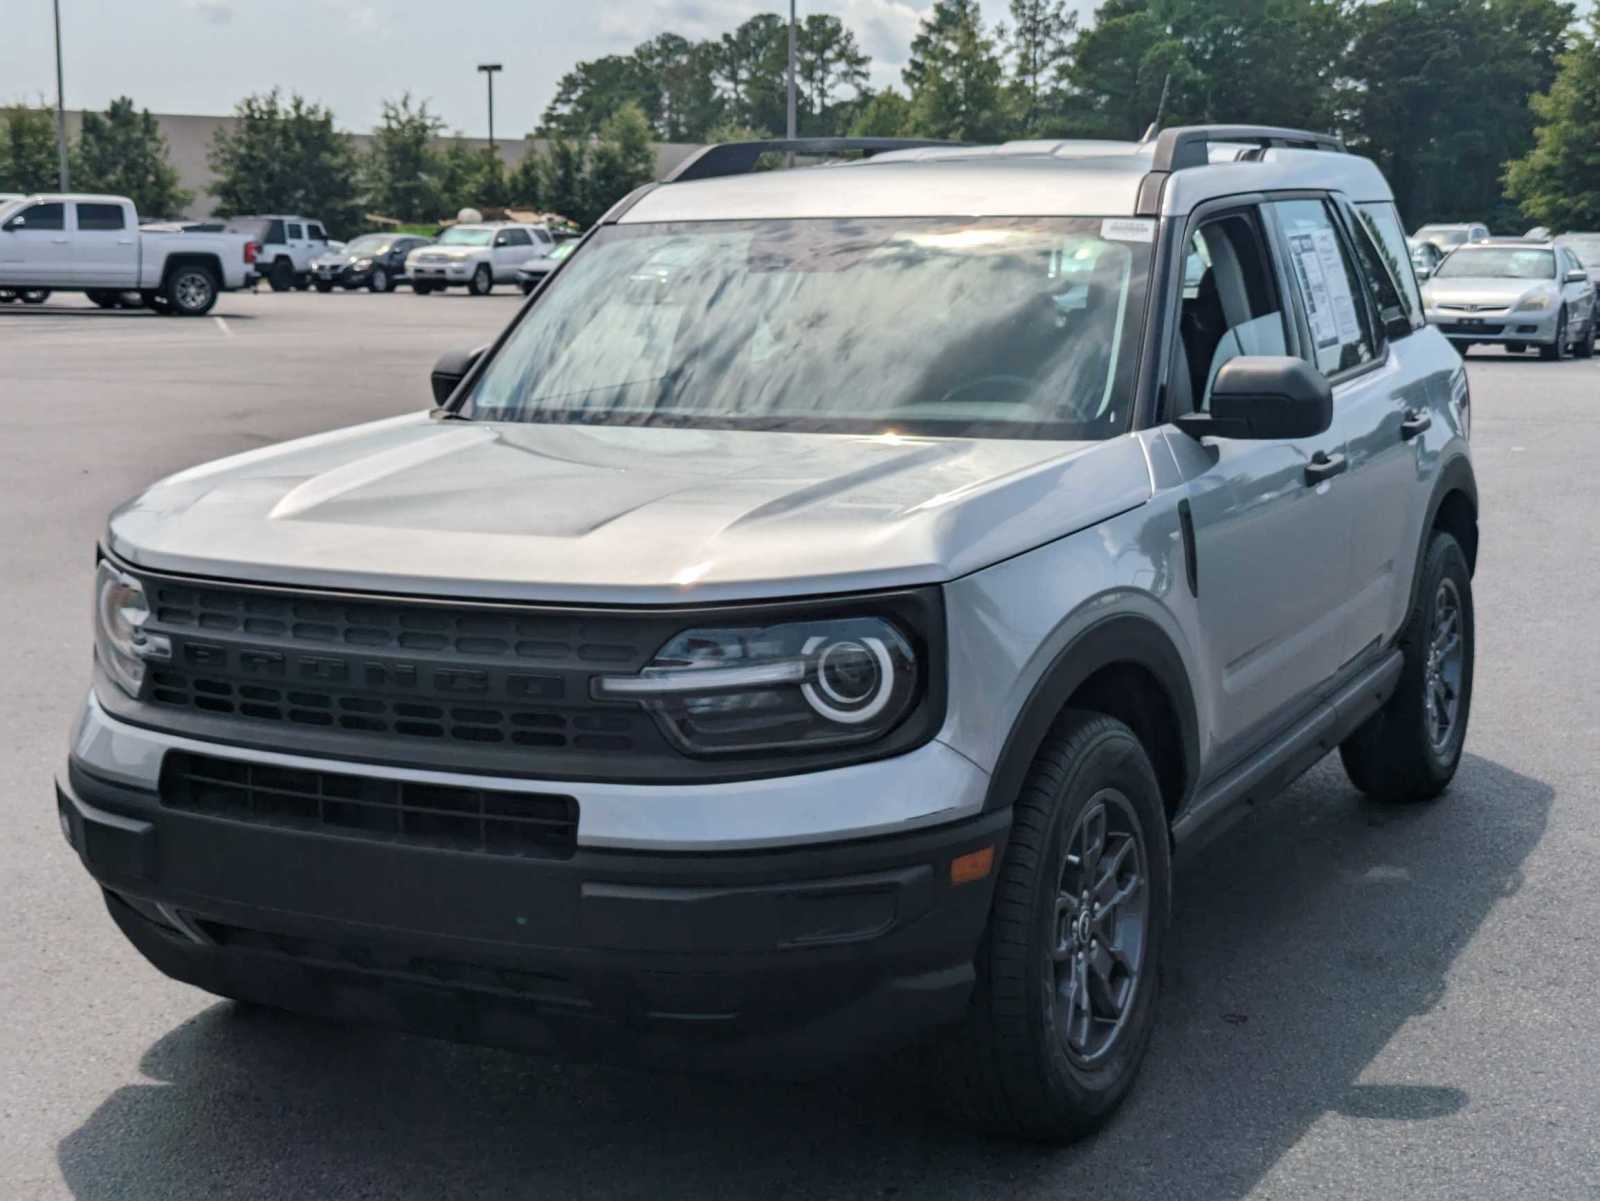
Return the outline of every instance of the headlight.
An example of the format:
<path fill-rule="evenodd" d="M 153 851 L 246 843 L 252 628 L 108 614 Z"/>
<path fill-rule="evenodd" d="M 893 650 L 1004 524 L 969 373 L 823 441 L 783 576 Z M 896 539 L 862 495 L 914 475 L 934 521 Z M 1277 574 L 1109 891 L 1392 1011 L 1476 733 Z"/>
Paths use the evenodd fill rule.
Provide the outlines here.
<path fill-rule="evenodd" d="M 352 266 L 358 270 L 365 270 L 371 268 L 373 261 L 371 258 L 361 258 L 353 261 Z"/>
<path fill-rule="evenodd" d="M 1546 294 L 1541 293 L 1524 298 L 1517 306 L 1517 311 L 1526 312 L 1546 310 L 1551 307 L 1552 302 L 1550 297 Z"/>
<path fill-rule="evenodd" d="M 641 702 L 673 742 L 691 754 L 714 755 L 786 748 L 815 748 L 870 742 L 890 733 L 913 708 L 922 691 L 920 666 L 910 641 L 893 623 L 877 617 L 851 617 L 828 620 L 802 620 L 760 627 L 700 628 L 676 634 L 638 675 L 596 677 L 593 686 L 597 700 Z"/>
<path fill-rule="evenodd" d="M 97 567 L 95 598 L 95 644 L 97 656 L 108 673 L 128 694 L 136 696 L 143 680 L 147 661 L 171 659 L 171 642 L 163 636 L 146 634 L 143 627 L 149 616 L 149 608 L 142 585 L 103 559 Z"/>

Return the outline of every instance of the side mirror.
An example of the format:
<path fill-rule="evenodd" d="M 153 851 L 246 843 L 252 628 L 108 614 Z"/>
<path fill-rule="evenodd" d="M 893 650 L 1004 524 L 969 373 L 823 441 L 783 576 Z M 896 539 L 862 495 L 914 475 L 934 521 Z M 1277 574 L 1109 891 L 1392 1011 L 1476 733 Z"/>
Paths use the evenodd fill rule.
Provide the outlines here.
<path fill-rule="evenodd" d="M 441 406 L 445 404 L 466 375 L 470 372 L 487 348 L 479 347 L 471 350 L 448 351 L 438 357 L 432 369 L 430 380 L 435 404 Z"/>
<path fill-rule="evenodd" d="M 1305 360 L 1282 356 L 1241 356 L 1228 361 L 1219 371 L 1211 389 L 1210 412 L 1195 412 L 1178 417 L 1175 424 L 1195 438 L 1210 436 L 1254 440 L 1289 440 L 1315 436 L 1331 428 L 1334 407 L 1331 388 L 1325 377 Z"/>
<path fill-rule="evenodd" d="M 1587 283 L 1589 278 L 1588 274 L 1585 270 L 1579 269 L 1572 269 L 1567 272 L 1563 280 L 1568 283 Z"/>
<path fill-rule="evenodd" d="M 1419 282 L 1425 281 L 1431 277 L 1433 273 L 1432 268 L 1425 266 L 1415 266 L 1414 271 Z"/>

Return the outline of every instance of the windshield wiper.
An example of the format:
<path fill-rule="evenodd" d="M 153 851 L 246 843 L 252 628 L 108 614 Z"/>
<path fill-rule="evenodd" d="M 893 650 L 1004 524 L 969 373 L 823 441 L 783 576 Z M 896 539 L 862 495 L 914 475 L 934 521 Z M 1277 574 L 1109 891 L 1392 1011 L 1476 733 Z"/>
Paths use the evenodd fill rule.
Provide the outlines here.
<path fill-rule="evenodd" d="M 436 407 L 429 410 L 429 418 L 435 421 L 458 421 L 469 422 L 473 419 L 462 414 L 457 411 L 443 407 Z"/>

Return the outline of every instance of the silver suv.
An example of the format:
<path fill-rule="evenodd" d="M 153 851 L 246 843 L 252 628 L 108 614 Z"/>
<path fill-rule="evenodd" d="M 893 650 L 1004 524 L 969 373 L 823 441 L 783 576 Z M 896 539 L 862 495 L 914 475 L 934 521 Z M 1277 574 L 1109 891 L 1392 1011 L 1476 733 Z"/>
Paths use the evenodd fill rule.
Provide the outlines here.
<path fill-rule="evenodd" d="M 61 822 L 126 935 L 163 972 L 227 997 L 564 1054 L 711 1067 L 756 1061 L 812 1071 L 912 1042 L 925 1045 L 936 1095 L 983 1127 L 1056 1140 L 1092 1130 L 1128 1092 L 1151 1036 L 1172 902 L 1172 860 L 1337 749 L 1358 789 L 1396 804 L 1436 797 L 1456 772 L 1471 703 L 1476 505 L 1461 359 L 1424 318 L 1390 191 L 1375 167 L 1321 134 L 1254 127 L 1168 129 L 1149 143 L 1034 143 L 978 149 L 852 139 L 716 146 L 617 205 L 488 349 L 439 361 L 433 410 L 255 451 L 172 476 L 113 514 L 99 552 L 95 679 L 57 790 Z M 825 159 L 791 171 L 752 172 L 764 152 Z"/>

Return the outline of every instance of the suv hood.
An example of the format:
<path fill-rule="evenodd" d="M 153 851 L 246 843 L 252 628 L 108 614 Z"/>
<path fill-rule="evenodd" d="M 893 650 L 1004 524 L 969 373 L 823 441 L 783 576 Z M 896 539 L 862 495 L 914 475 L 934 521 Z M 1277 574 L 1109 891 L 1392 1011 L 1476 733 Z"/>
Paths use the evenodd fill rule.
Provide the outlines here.
<path fill-rule="evenodd" d="M 1487 277 L 1465 277 L 1441 279 L 1434 277 L 1423 286 L 1429 304 L 1468 304 L 1506 308 L 1513 306 L 1526 297 L 1549 292 L 1555 287 L 1552 281 Z"/>
<path fill-rule="evenodd" d="M 1145 450 L 1135 435 L 1091 443 L 444 422 L 416 414 L 257 450 L 171 476 L 112 514 L 108 534 L 110 551 L 132 564 L 179 573 L 330 588 L 555 601 L 656 604 L 833 593 L 949 580 L 1142 504 L 1152 494 Z"/>

